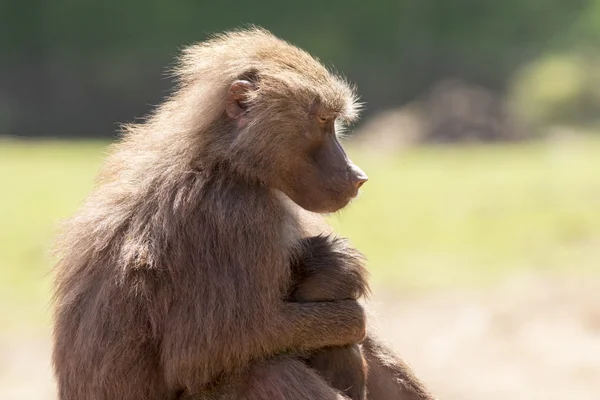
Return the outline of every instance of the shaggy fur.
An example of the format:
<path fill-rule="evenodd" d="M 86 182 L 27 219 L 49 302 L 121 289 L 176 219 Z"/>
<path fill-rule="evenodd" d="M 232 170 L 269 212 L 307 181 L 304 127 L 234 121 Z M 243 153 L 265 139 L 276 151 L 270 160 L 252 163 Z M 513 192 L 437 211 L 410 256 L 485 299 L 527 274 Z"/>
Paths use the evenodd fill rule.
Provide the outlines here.
<path fill-rule="evenodd" d="M 241 390 L 246 399 L 338 399 L 342 396 L 305 365 L 283 353 L 306 354 L 325 347 L 353 345 L 364 338 L 364 311 L 354 299 L 323 302 L 285 302 L 292 278 L 291 263 L 301 240 L 310 229 L 278 189 L 289 189 L 291 198 L 313 182 L 317 172 L 303 167 L 295 142 L 302 132 L 296 122 L 307 120 L 306 108 L 298 106 L 317 99 L 339 118 L 351 120 L 357 116 L 352 89 L 307 54 L 258 28 L 221 35 L 186 50 L 176 71 L 179 88 L 145 122 L 125 127 L 123 139 L 115 145 L 99 176 L 96 187 L 76 215 L 66 222 L 58 246 L 59 261 L 55 270 L 55 312 L 53 360 L 60 400 L 175 399 L 185 392 L 209 396 Z M 260 86 L 248 96 L 252 117 L 242 130 L 224 114 L 230 84 L 237 79 L 251 79 L 260 76 Z M 392 386 L 403 385 L 394 373 Z"/>

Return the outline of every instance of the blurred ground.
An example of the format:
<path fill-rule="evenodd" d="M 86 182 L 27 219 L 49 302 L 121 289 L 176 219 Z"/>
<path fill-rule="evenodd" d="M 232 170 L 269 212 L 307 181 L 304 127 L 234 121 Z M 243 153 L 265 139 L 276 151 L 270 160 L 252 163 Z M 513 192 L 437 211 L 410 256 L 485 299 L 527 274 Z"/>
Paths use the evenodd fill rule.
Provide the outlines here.
<path fill-rule="evenodd" d="M 377 302 L 379 332 L 410 364 L 440 399 L 453 400 L 531 400 L 535 399 L 554 400 L 563 399 L 594 400 L 599 398 L 600 388 L 600 305 L 597 300 L 600 283 L 592 281 L 547 279 L 531 276 L 513 277 L 503 284 L 485 291 L 440 293 L 414 298 L 397 299 L 393 294 Z"/>
<path fill-rule="evenodd" d="M 542 279 L 532 276 L 518 276 L 485 291 L 451 292 L 405 297 L 382 290 L 374 300 L 375 319 L 379 334 L 405 358 L 440 399 L 451 400 L 511 400 L 556 399 L 597 400 L 600 392 L 600 304 L 597 300 L 600 283 L 594 281 Z M 0 398 L 8 400 L 54 399 L 54 390 L 49 363 L 49 345 L 46 337 L 34 339 L 14 337 L 0 345 L 0 358 L 3 362 L 0 371 Z"/>
<path fill-rule="evenodd" d="M 484 399 L 598 399 L 600 390 L 600 231 L 600 138 L 582 136 L 577 138 L 490 146 L 407 148 L 400 154 L 382 154 L 352 147 L 351 157 L 371 175 L 362 197 L 346 211 L 330 219 L 334 226 L 368 256 L 375 288 L 374 305 L 380 332 L 405 358 L 441 399 L 456 400 Z M 49 303 L 50 258 L 47 253 L 57 220 L 72 213 L 92 184 L 92 180 L 104 155 L 106 143 L 80 142 L 0 142 L 0 258 L 0 400 L 28 399 L 53 400 L 53 386 L 49 363 L 50 310 Z"/>

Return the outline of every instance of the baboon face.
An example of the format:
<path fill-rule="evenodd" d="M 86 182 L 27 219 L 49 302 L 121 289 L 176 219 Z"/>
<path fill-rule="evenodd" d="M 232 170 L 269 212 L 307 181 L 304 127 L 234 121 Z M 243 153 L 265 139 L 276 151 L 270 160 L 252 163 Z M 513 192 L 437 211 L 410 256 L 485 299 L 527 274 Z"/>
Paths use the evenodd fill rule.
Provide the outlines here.
<path fill-rule="evenodd" d="M 335 212 L 346 206 L 358 193 L 359 189 L 368 179 L 366 174 L 348 158 L 338 139 L 336 127 L 344 117 L 342 110 L 329 105 L 316 94 L 310 101 L 308 96 L 295 98 L 291 95 L 274 95 L 270 96 L 260 89 L 257 93 L 248 93 L 256 90 L 258 84 L 247 81 L 236 81 L 231 86 L 226 109 L 228 116 L 235 119 L 238 129 L 243 131 L 246 126 L 251 126 L 249 136 L 254 135 L 254 142 L 247 145 L 248 152 L 252 152 L 251 146 L 262 146 L 263 155 L 272 159 L 272 168 L 265 168 L 264 174 L 270 176 L 268 182 L 274 189 L 279 189 L 301 207 L 312 212 L 325 213 Z"/>
<path fill-rule="evenodd" d="M 284 179 L 282 190 L 296 203 L 307 210 L 315 212 L 334 212 L 346 206 L 351 199 L 357 196 L 359 189 L 368 179 L 366 174 L 348 158 L 338 139 L 336 132 L 336 121 L 338 115 L 323 105 L 320 100 L 316 100 L 309 109 L 308 116 L 308 121 L 304 134 L 300 136 L 300 144 L 292 149 L 298 152 L 294 159 L 294 167 L 300 176 L 294 179 L 293 173 L 288 177 L 293 179 Z"/>

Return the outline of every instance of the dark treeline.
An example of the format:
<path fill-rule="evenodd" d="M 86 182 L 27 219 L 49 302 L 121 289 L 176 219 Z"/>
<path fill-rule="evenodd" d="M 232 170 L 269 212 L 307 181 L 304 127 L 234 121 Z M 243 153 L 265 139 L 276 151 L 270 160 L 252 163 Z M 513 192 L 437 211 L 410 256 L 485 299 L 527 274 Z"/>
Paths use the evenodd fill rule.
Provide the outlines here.
<path fill-rule="evenodd" d="M 24 136 L 107 137 L 115 134 L 118 122 L 128 122 L 145 115 L 172 87 L 164 72 L 182 46 L 206 38 L 209 34 L 250 24 L 257 24 L 304 48 L 341 71 L 358 85 L 369 112 L 400 105 L 418 96 L 434 82 L 445 77 L 462 78 L 501 93 L 516 68 L 543 52 L 558 51 L 595 36 L 596 18 L 589 17 L 597 2 L 590 0 L 406 0 L 384 1 L 344 0 L 307 0 L 300 2 L 272 1 L 242 2 L 238 1 L 146 0 L 115 1 L 53 0 L 0 0 L 0 134 Z"/>

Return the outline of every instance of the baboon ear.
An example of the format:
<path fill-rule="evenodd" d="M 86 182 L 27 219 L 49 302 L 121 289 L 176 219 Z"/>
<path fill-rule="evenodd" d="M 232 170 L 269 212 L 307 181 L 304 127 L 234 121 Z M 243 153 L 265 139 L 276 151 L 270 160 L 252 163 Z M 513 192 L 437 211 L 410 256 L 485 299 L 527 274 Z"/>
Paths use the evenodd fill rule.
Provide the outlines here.
<path fill-rule="evenodd" d="M 244 79 L 239 79 L 232 83 L 227 94 L 226 105 L 226 113 L 230 118 L 237 119 L 244 115 L 248 107 L 248 100 L 252 91 L 256 90 L 256 85 L 251 81 Z"/>
<path fill-rule="evenodd" d="M 239 75 L 237 80 L 232 83 L 227 93 L 226 106 L 226 112 L 229 117 L 233 119 L 237 119 L 238 126 L 243 126 L 246 122 L 246 118 L 244 118 L 248 107 L 252 92 L 257 90 L 259 78 L 257 69 L 252 68 Z"/>

